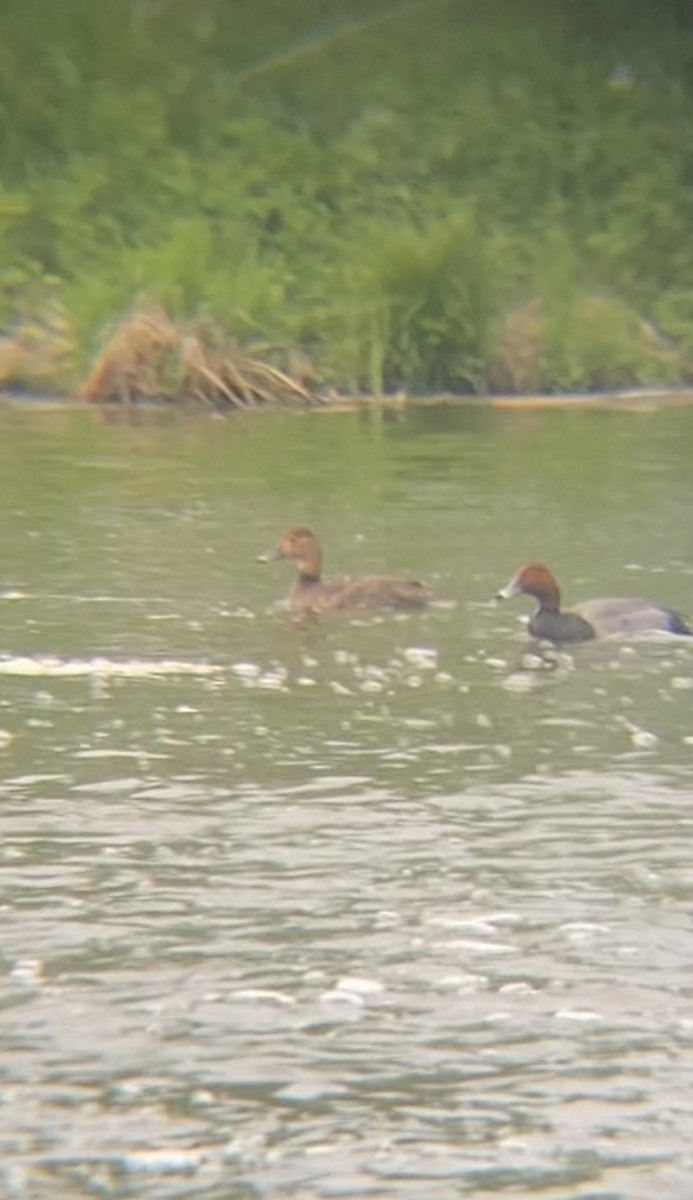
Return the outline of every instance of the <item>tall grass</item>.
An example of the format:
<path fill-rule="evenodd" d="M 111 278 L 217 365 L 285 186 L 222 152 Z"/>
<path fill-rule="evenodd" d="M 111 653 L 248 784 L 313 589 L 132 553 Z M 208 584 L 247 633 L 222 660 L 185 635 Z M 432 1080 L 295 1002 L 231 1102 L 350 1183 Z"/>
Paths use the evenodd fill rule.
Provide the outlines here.
<path fill-rule="evenodd" d="M 329 368 L 355 388 L 382 392 L 405 383 L 413 390 L 475 390 L 483 378 L 494 308 L 494 272 L 490 257 L 491 240 L 482 231 L 473 213 L 461 210 L 452 216 L 435 219 L 420 227 L 406 221 L 393 224 L 382 218 L 356 225 L 342 257 L 333 270 L 335 280 L 334 301 L 329 307 L 327 350 Z"/>
<path fill-rule="evenodd" d="M 693 17 L 673 3 L 653 17 L 651 4 L 632 0 L 627 25 L 619 20 L 617 0 L 595 0 L 588 10 L 564 0 L 432 0 L 427 4 L 342 0 L 327 9 L 322 0 L 179 0 L 36 0 L 24 5 L 0 2 L 0 238 L 0 318 L 7 327 L 40 309 L 58 298 L 76 341 L 76 362 L 85 363 L 105 326 L 144 295 L 180 320 L 205 315 L 247 342 L 262 340 L 308 353 L 318 377 L 341 388 L 482 391 L 487 385 L 565 389 L 688 378 L 693 353 L 693 188 L 693 82 L 685 71 Z"/>

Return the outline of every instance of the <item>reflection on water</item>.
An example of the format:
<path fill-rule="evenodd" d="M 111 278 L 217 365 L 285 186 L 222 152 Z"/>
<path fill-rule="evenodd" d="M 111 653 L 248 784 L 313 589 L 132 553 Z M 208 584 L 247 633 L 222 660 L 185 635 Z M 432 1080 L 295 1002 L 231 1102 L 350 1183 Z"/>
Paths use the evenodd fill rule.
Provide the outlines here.
<path fill-rule="evenodd" d="M 226 423 L 102 428 L 90 418 L 3 415 L 0 454 L 5 596 L 1 601 L 0 715 L 3 1053 L 0 1194 L 10 1196 L 394 1197 L 520 1195 L 565 1200 L 685 1200 L 693 1166 L 693 1011 L 690 1006 L 693 794 L 693 648 L 684 638 L 590 644 L 541 656 L 525 642 L 522 608 L 495 607 L 492 594 L 523 558 L 546 558 L 572 598 L 630 590 L 692 613 L 690 414 L 523 413 L 428 409 L 375 423 L 358 415 L 272 416 Z M 336 618 L 301 628 L 280 607 L 288 572 L 255 566 L 254 557 L 290 519 L 319 526 L 332 570 L 409 572 L 432 583 L 440 602 L 423 614 Z"/>

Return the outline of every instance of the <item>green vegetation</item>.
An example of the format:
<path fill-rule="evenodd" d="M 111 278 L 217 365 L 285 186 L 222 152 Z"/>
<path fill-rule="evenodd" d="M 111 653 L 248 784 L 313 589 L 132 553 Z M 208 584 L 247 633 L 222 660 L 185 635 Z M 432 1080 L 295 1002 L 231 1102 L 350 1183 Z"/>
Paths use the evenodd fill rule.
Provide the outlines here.
<path fill-rule="evenodd" d="M 310 363 L 313 381 L 343 390 L 558 390 L 682 382 L 693 376 L 693 75 L 693 14 L 684 3 L 629 0 L 627 24 L 619 0 L 295 0 L 0 0 L 0 236 L 0 380 L 63 387 L 82 376 L 114 324 L 140 304 L 159 306 L 173 322 L 202 320 L 235 338 L 251 355 L 261 343 L 274 366 L 290 370 L 297 355 Z"/>

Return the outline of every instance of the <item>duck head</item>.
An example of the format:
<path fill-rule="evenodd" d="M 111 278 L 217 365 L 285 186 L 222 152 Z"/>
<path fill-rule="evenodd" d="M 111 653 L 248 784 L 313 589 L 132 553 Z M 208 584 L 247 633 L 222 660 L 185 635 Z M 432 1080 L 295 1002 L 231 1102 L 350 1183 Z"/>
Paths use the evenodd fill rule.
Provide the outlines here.
<path fill-rule="evenodd" d="M 496 595 L 496 599 L 510 598 L 519 594 L 527 594 L 536 598 L 541 607 L 558 611 L 560 604 L 560 594 L 557 582 L 549 569 L 542 564 L 532 563 L 519 568 L 510 580 Z"/>
<path fill-rule="evenodd" d="M 284 559 L 290 559 L 296 561 L 300 575 L 319 580 L 322 564 L 322 555 L 320 545 L 317 538 L 311 530 L 304 526 L 295 526 L 286 531 L 272 550 L 258 557 L 259 562 L 268 562 Z"/>

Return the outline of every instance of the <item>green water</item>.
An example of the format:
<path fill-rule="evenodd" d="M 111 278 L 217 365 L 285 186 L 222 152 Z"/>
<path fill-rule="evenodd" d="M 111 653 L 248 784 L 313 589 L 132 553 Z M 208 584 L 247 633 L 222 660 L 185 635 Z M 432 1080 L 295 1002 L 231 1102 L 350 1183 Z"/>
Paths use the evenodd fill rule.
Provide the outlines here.
<path fill-rule="evenodd" d="M 228 421 L 141 417 L 135 425 L 93 414 L 0 411 L 1 575 L 0 725 L 3 1058 L 0 1191 L 12 1196 L 397 1197 L 521 1194 L 569 1200 L 686 1197 L 693 1161 L 690 994 L 693 796 L 693 648 L 684 638 L 584 645 L 544 661 L 527 652 L 525 599 L 498 605 L 491 598 L 521 562 L 540 557 L 555 569 L 567 601 L 603 594 L 644 594 L 693 616 L 693 412 L 511 411 L 442 406 L 390 413 L 250 414 Z M 255 561 L 289 523 L 319 530 L 330 571 L 398 572 L 429 582 L 438 601 L 421 615 L 336 615 L 304 628 L 282 609 L 292 567 Z"/>

